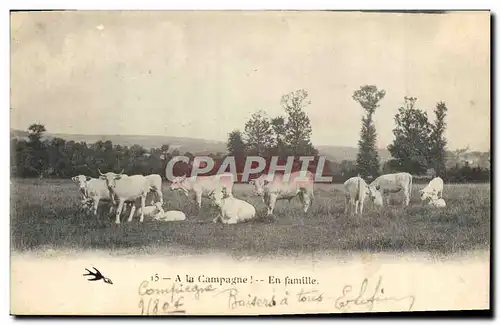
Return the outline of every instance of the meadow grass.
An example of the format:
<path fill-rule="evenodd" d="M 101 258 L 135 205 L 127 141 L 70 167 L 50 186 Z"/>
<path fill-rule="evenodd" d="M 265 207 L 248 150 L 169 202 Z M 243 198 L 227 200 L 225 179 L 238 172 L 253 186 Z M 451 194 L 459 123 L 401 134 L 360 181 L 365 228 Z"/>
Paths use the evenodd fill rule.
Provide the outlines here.
<path fill-rule="evenodd" d="M 298 198 L 289 201 L 278 201 L 275 210 L 275 221 L 265 218 L 266 208 L 261 199 L 253 194 L 251 186 L 246 184 L 235 184 L 234 195 L 253 204 L 260 216 L 259 220 L 237 225 L 212 224 L 216 211 L 205 198 L 200 212 L 193 199 L 169 190 L 166 183 L 163 190 L 166 210 L 180 210 L 186 212 L 187 220 L 175 222 L 158 222 L 147 220 L 141 224 L 136 217 L 131 223 L 127 222 L 128 213 L 122 215 L 122 224 L 116 225 L 105 204 L 100 207 L 99 218 L 79 210 L 80 197 L 76 184 L 68 180 L 12 180 L 11 191 L 11 248 L 16 251 L 47 249 L 103 249 L 111 251 L 126 250 L 135 253 L 152 252 L 159 249 L 204 252 L 224 252 L 236 255 L 295 255 L 316 252 L 433 252 L 441 254 L 459 253 L 479 249 L 490 249 L 490 184 L 445 184 L 444 195 L 447 205 L 443 210 L 420 205 L 418 191 L 423 185 L 414 184 L 410 207 L 402 207 L 402 193 L 393 195 L 391 205 L 378 208 L 366 200 L 364 215 L 344 215 L 344 197 L 337 184 L 316 184 L 315 199 L 307 215 L 303 215 Z"/>

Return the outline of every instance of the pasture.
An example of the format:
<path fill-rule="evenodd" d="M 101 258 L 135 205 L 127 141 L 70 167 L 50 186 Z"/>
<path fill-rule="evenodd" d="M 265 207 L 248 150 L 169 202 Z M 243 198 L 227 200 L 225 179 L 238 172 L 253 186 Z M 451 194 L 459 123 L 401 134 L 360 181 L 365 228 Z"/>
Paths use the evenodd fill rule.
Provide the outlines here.
<path fill-rule="evenodd" d="M 298 255 L 316 252 L 427 252 L 441 254 L 459 253 L 477 249 L 490 249 L 490 184 L 446 184 L 443 193 L 448 207 L 441 209 L 421 206 L 418 191 L 423 185 L 413 184 L 411 204 L 406 208 L 401 207 L 402 195 L 395 194 L 391 205 L 378 209 L 367 199 L 363 216 L 344 215 L 344 195 L 338 189 L 341 184 L 315 184 L 315 200 L 307 215 L 303 217 L 298 198 L 289 201 L 278 201 L 275 210 L 276 220 L 263 219 L 236 225 L 212 224 L 216 212 L 207 199 L 203 199 L 201 212 L 197 207 L 193 199 L 169 190 L 166 181 L 163 189 L 165 211 L 175 209 L 184 211 L 188 217 L 186 221 L 160 223 L 146 219 L 142 225 L 136 217 L 131 223 L 127 222 L 128 213 L 123 213 L 120 225 L 114 225 L 114 216 L 107 215 L 107 206 L 103 205 L 98 219 L 79 210 L 80 195 L 76 184 L 68 180 L 11 180 L 11 249 L 17 251 L 53 249 L 90 250 L 102 249 L 111 252 L 125 251 L 131 254 L 143 254 L 160 251 L 179 251 L 185 253 L 215 253 L 223 251 L 237 256 L 264 255 Z M 260 216 L 265 216 L 266 208 L 261 199 L 253 194 L 251 185 L 246 184 L 235 184 L 234 195 L 253 204 Z"/>

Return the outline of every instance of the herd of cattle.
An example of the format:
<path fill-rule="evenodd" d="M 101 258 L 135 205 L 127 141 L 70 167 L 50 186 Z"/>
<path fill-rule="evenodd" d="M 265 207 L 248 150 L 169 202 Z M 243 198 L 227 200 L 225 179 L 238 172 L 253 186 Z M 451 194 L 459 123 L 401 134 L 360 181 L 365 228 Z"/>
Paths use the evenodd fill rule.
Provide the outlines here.
<path fill-rule="evenodd" d="M 83 175 L 76 176 L 71 179 L 79 185 L 82 208 L 91 210 L 96 216 L 99 202 L 104 201 L 109 203 L 109 213 L 112 214 L 114 209 L 116 218 L 115 223 L 119 224 L 124 207 L 130 207 L 129 222 L 137 215 L 143 223 L 145 215 L 157 221 L 178 221 L 187 219 L 184 212 L 175 210 L 169 211 L 163 211 L 162 177 L 158 174 L 129 176 L 121 172 L 117 174 L 112 172 L 103 173 L 99 170 L 100 178 L 94 178 Z M 219 212 L 213 222 L 221 222 L 227 224 L 234 224 L 256 218 L 256 208 L 251 204 L 233 196 L 234 175 L 230 173 L 225 173 L 217 175 L 189 177 L 185 176 L 173 178 L 169 189 L 179 191 L 188 196 L 194 192 L 198 208 L 201 209 L 202 197 L 207 197 L 218 208 Z M 350 214 L 362 214 L 364 203 L 367 197 L 377 206 L 383 206 L 384 202 L 383 197 L 387 195 L 387 204 L 389 204 L 388 194 L 402 192 L 404 197 L 403 205 L 408 206 L 410 202 L 412 187 L 412 174 L 402 172 L 382 175 L 374 180 L 369 184 L 358 175 L 347 180 L 343 185 L 342 191 L 345 196 L 345 214 L 350 207 Z M 299 171 L 288 174 L 263 175 L 250 181 L 254 188 L 255 194 L 260 197 L 267 207 L 267 215 L 272 216 L 275 205 L 278 200 L 286 200 L 291 201 L 295 196 L 299 198 L 305 214 L 314 200 L 314 182 L 313 173 L 307 172 L 303 176 Z M 446 206 L 442 196 L 444 183 L 442 179 L 438 177 L 430 181 L 428 185 L 419 192 L 422 203 L 441 208 Z M 151 205 L 146 206 L 146 198 L 149 192 L 153 192 L 156 198 Z M 140 208 L 137 209 L 137 204 L 140 200 Z"/>

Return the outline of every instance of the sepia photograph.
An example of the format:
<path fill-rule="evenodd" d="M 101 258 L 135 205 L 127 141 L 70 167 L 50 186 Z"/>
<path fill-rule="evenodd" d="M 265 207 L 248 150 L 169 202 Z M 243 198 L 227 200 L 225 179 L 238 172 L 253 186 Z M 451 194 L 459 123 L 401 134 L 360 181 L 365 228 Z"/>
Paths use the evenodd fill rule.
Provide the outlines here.
<path fill-rule="evenodd" d="M 133 315 L 156 316 L 197 315 L 286 315 L 434 311 L 490 311 L 491 185 L 491 11 L 371 11 L 257 10 L 253 11 L 193 10 L 29 10 L 10 13 L 10 315 Z"/>

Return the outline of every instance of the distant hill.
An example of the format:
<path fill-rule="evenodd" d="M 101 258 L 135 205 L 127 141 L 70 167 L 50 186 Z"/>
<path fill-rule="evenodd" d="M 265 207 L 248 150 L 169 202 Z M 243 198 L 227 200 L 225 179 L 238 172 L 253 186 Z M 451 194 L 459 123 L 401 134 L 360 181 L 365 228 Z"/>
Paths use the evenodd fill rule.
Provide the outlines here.
<path fill-rule="evenodd" d="M 131 146 L 135 144 L 140 145 L 147 149 L 153 148 L 157 148 L 164 144 L 169 144 L 171 149 L 172 150 L 176 149 L 183 153 L 188 152 L 200 154 L 204 154 L 221 152 L 225 153 L 227 151 L 225 143 L 218 141 L 214 141 L 202 139 L 189 138 L 165 136 L 119 135 L 95 135 L 73 134 L 51 133 L 46 133 L 44 138 L 48 139 L 56 137 L 64 139 L 67 141 L 73 141 L 78 142 L 83 141 L 89 143 L 94 143 L 98 141 L 110 141 L 114 144 L 125 146 Z M 17 130 L 11 130 L 11 137 L 23 138 L 27 138 L 29 132 Z"/>
<path fill-rule="evenodd" d="M 319 150 L 320 154 L 321 155 L 327 156 L 328 160 L 341 162 L 343 160 L 355 160 L 357 155 L 358 149 L 354 147 L 336 146 L 329 146 L 319 145 L 314 147 Z M 379 156 L 382 163 L 385 162 L 391 158 L 389 151 L 385 149 L 378 149 Z"/>
<path fill-rule="evenodd" d="M 70 141 L 84 141 L 88 143 L 94 143 L 98 141 L 110 141 L 114 144 L 125 146 L 140 145 L 147 149 L 156 147 L 157 148 L 164 144 L 170 145 L 171 150 L 177 149 L 182 154 L 189 152 L 200 155 L 207 155 L 211 153 L 227 153 L 226 143 L 221 141 L 217 141 L 193 138 L 176 137 L 168 136 L 162 136 L 120 135 L 94 135 L 72 134 L 46 133 L 45 138 L 51 138 L 58 137 Z M 343 160 L 355 160 L 358 149 L 354 147 L 320 145 L 316 147 L 322 155 L 326 156 L 329 160 L 340 162 Z M 460 165 L 465 161 L 469 162 L 471 166 L 489 167 L 489 153 L 473 151 L 461 154 L 459 157 L 448 152 L 449 159 L 447 163 L 448 167 L 456 166 L 457 161 Z M 13 129 L 11 129 L 11 138 L 27 138 L 29 132 Z M 391 158 L 389 151 L 385 149 L 378 150 L 381 161 L 383 163 Z"/>
<path fill-rule="evenodd" d="M 194 154 L 227 153 L 226 143 L 221 141 L 217 141 L 193 138 L 175 137 L 169 136 L 115 135 L 93 135 L 73 134 L 51 133 L 46 133 L 44 138 L 48 139 L 56 137 L 75 142 L 84 141 L 88 143 L 94 143 L 98 141 L 110 141 L 114 144 L 125 146 L 140 145 L 147 149 L 157 147 L 166 144 L 170 145 L 171 150 L 178 149 L 181 153 L 190 152 Z M 341 162 L 343 160 L 355 160 L 358 149 L 353 147 L 333 146 L 316 146 L 321 155 L 327 156 L 328 160 Z M 29 132 L 19 130 L 11 129 L 11 138 L 27 138 Z M 390 153 L 384 149 L 380 149 L 379 152 L 382 163 L 390 158 Z"/>

